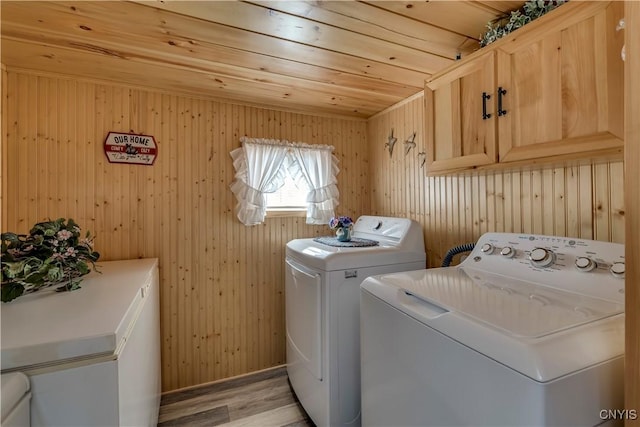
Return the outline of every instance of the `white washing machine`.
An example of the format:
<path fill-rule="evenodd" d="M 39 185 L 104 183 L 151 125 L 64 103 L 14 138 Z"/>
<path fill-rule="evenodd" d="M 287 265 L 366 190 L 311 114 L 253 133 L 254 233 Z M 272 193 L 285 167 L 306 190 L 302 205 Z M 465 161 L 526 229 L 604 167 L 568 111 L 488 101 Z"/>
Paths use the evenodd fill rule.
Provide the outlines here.
<path fill-rule="evenodd" d="M 362 280 L 371 275 L 425 268 L 426 259 L 423 233 L 419 224 L 409 219 L 367 216 L 361 216 L 354 225 L 352 244 L 375 244 L 365 247 L 331 246 L 311 238 L 291 240 L 286 246 L 286 314 L 287 368 L 289 379 L 297 397 L 315 424 L 319 426 L 360 426 L 359 288 Z M 333 238 L 320 238 L 330 244 L 340 244 Z"/>
<path fill-rule="evenodd" d="M 361 287 L 362 421 L 365 426 L 593 426 L 638 416 L 631 410 L 623 411 L 624 297 L 624 245 L 605 242 L 535 235 L 487 233 L 481 237 L 469 257 L 457 267 L 376 276 L 365 280 Z"/>

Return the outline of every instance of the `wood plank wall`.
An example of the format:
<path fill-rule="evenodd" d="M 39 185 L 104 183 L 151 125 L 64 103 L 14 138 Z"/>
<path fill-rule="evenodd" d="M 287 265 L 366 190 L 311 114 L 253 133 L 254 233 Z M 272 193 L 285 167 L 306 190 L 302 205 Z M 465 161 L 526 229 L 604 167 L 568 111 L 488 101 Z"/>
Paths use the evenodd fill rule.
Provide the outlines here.
<path fill-rule="evenodd" d="M 7 189 L 7 183 L 5 177 L 7 167 L 6 148 L 7 146 L 5 134 L 6 135 L 5 129 L 7 129 L 7 114 L 5 114 L 6 108 L 6 103 L 4 94 L 7 92 L 7 73 L 5 65 L 0 63 L 0 94 L 2 94 L 2 100 L 0 103 L 0 181 L 0 206 L 4 206 Z M 4 225 L 4 209 L 0 209 L 0 225 Z"/>
<path fill-rule="evenodd" d="M 625 302 L 626 309 L 625 326 L 626 330 L 625 357 L 625 407 L 630 410 L 636 410 L 636 415 L 640 410 L 640 312 L 639 308 L 640 302 L 640 239 L 640 189 L 637 185 L 640 181 L 640 104 L 638 100 L 640 96 L 640 30 L 640 3 L 633 1 L 625 1 L 625 35 L 626 51 L 625 74 L 625 156 L 626 180 L 636 185 L 630 185 L 626 194 L 626 202 L 628 217 L 626 224 L 627 242 L 625 256 L 627 268 Z M 625 427 L 640 426 L 640 415 L 633 419 L 625 420 Z"/>
<path fill-rule="evenodd" d="M 34 223 L 49 218 L 72 217 L 85 229 L 97 234 L 96 248 L 105 260 L 158 256 L 161 270 L 162 389 L 167 391 L 271 367 L 285 362 L 284 295 L 284 246 L 291 239 L 330 233 L 327 227 L 306 225 L 303 218 L 269 218 L 264 225 L 245 227 L 234 215 L 235 198 L 229 189 L 234 173 L 229 152 L 240 145 L 239 137 L 243 135 L 334 145 L 340 162 L 341 213 L 356 216 L 369 211 L 365 121 L 305 115 L 231 104 L 103 83 L 34 74 L 9 68 L 3 99 L 8 124 L 3 134 L 3 160 L 2 230 L 26 233 Z M 108 131 L 132 132 L 155 136 L 160 152 L 153 166 L 108 164 L 102 146 Z"/>
<path fill-rule="evenodd" d="M 438 267 L 448 249 L 459 244 L 476 241 L 481 234 L 488 231 L 533 233 L 576 237 L 624 243 L 625 226 L 624 220 L 623 163 L 619 161 L 594 165 L 512 172 L 477 173 L 463 176 L 425 177 L 417 152 L 425 152 L 423 120 L 423 97 L 420 93 L 369 119 L 367 126 L 370 160 L 371 209 L 373 214 L 410 217 L 423 225 L 429 267 Z M 398 140 L 391 158 L 384 146 L 392 128 Z M 405 155 L 403 143 L 415 130 L 417 147 Z"/>

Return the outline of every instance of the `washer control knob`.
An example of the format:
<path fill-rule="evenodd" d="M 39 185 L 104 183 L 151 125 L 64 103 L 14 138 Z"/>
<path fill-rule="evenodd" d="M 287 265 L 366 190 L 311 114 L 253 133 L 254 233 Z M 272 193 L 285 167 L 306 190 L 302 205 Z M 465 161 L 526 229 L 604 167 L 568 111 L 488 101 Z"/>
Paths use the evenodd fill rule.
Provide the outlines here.
<path fill-rule="evenodd" d="M 500 253 L 503 257 L 508 258 L 512 258 L 515 256 L 516 252 L 516 251 L 513 247 L 509 246 L 507 246 L 503 248 Z"/>
<path fill-rule="evenodd" d="M 593 270 L 597 265 L 593 260 L 587 257 L 577 257 L 575 261 L 575 265 L 578 270 L 584 272 L 589 272 Z"/>
<path fill-rule="evenodd" d="M 543 248 L 534 248 L 530 253 L 529 257 L 530 261 L 533 266 L 542 268 L 547 267 L 553 264 L 554 260 L 554 253 L 550 250 Z"/>
<path fill-rule="evenodd" d="M 610 270 L 613 276 L 620 278 L 624 278 L 625 276 L 625 263 L 623 262 L 616 262 L 611 265 Z"/>
<path fill-rule="evenodd" d="M 486 243 L 482 245 L 481 250 L 484 253 L 488 255 L 493 253 L 494 249 L 494 247 L 493 245 L 489 243 Z"/>

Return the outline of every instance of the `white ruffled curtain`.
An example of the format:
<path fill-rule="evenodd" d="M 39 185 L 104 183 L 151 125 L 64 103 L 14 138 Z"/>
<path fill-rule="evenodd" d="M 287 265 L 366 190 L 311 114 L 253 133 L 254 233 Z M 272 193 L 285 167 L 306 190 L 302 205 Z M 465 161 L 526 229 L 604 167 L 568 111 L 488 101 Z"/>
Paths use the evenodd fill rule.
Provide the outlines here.
<path fill-rule="evenodd" d="M 230 152 L 235 170 L 235 179 L 230 187 L 237 199 L 236 215 L 244 225 L 255 225 L 263 222 L 266 215 L 266 200 L 265 193 L 273 193 L 283 186 L 287 169 L 295 182 L 306 183 L 307 193 L 307 224 L 327 224 L 339 203 L 339 195 L 336 176 L 339 171 L 337 164 L 338 160 L 332 153 L 334 147 L 323 145 L 311 145 L 278 140 L 258 139 L 241 137 L 242 146 Z"/>
<path fill-rule="evenodd" d="M 311 224 L 327 224 L 334 215 L 335 209 L 339 203 L 339 194 L 336 176 L 339 171 L 337 164 L 337 159 L 332 153 L 331 149 L 322 149 L 298 146 L 291 149 L 289 154 L 290 160 L 289 172 L 295 182 L 306 182 L 308 190 L 307 200 L 307 216 L 306 223 Z"/>
<path fill-rule="evenodd" d="M 231 190 L 237 197 L 236 213 L 241 222 L 246 225 L 255 225 L 263 222 L 266 214 L 266 200 L 265 193 L 271 193 L 283 186 L 286 172 L 285 165 L 287 154 L 285 147 L 280 145 L 257 142 L 243 142 L 243 146 L 232 151 L 231 154 L 236 172 L 234 181 L 231 185 Z"/>

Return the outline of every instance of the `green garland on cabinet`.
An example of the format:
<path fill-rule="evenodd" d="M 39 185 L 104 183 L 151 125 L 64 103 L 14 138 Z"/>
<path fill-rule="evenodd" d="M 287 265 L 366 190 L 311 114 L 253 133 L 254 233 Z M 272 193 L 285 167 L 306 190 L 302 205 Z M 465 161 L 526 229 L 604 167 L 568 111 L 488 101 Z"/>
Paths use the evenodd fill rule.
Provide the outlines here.
<path fill-rule="evenodd" d="M 487 27 L 487 31 L 480 37 L 480 46 L 484 47 L 515 30 L 540 17 L 569 0 L 530 0 L 525 2 L 521 9 L 515 10 L 495 20 L 488 22 Z"/>

